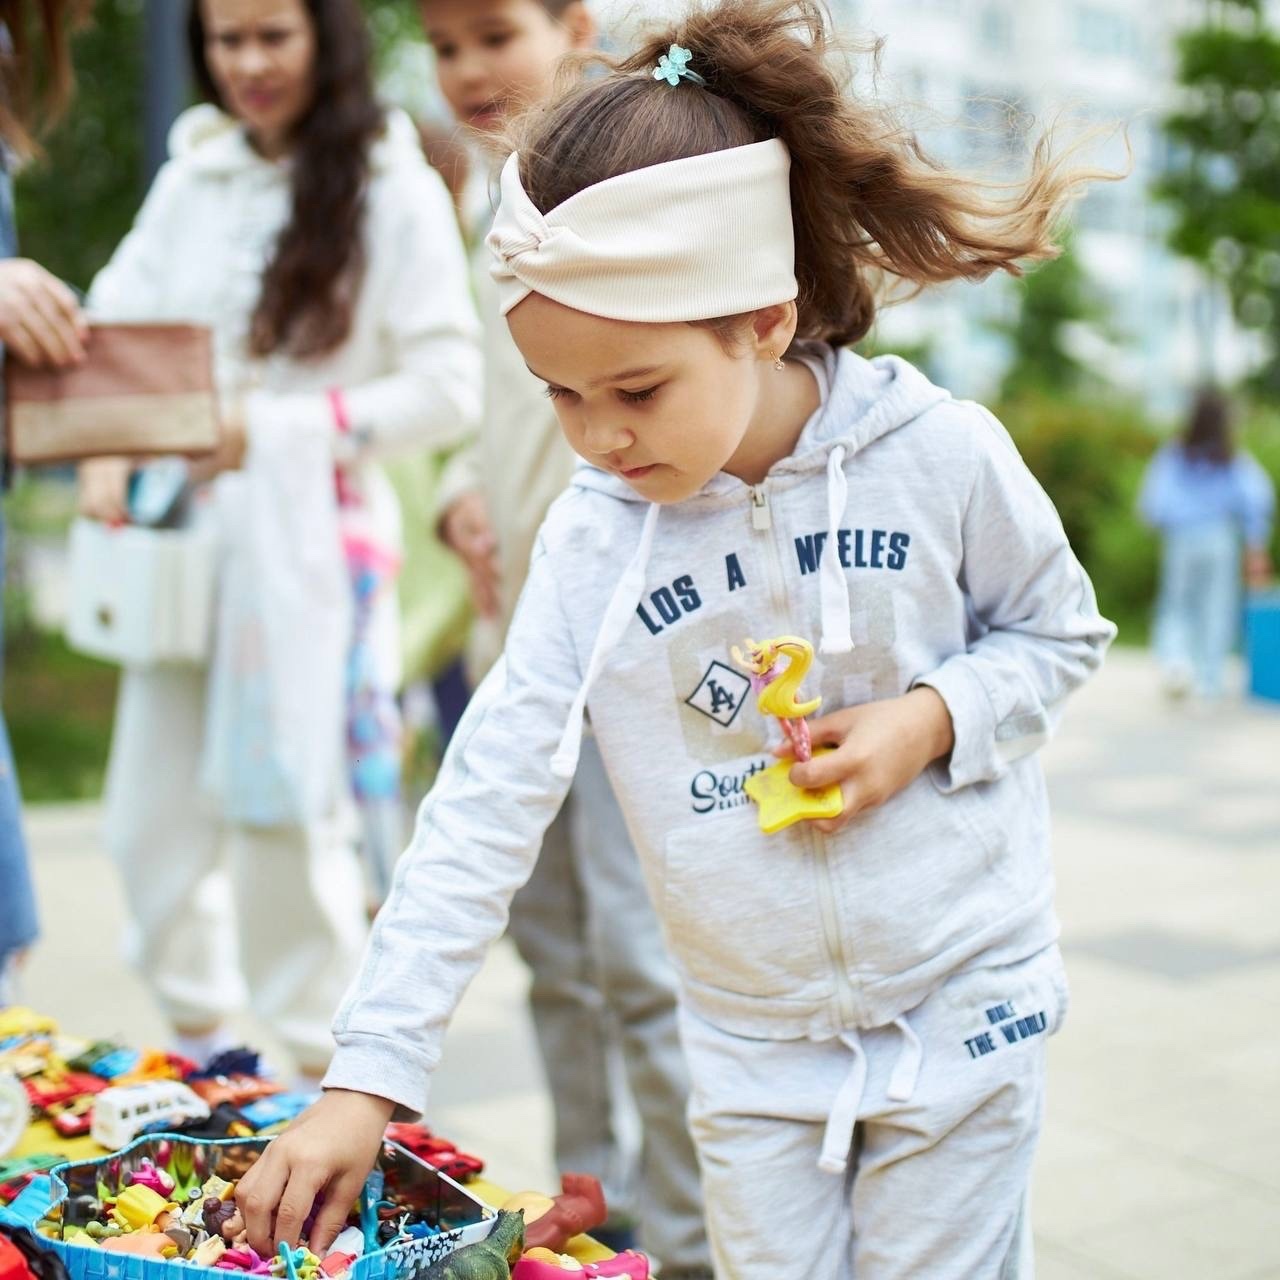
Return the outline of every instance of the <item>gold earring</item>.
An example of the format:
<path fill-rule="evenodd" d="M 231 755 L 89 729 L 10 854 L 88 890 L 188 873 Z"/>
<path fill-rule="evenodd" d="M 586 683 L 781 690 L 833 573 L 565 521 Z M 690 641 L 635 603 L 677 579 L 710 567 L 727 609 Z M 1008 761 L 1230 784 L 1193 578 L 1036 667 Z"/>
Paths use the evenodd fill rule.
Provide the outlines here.
<path fill-rule="evenodd" d="M 777 355 L 776 351 L 771 350 L 769 354 L 773 362 L 773 368 L 777 371 L 784 371 L 785 367 L 784 361 Z"/>

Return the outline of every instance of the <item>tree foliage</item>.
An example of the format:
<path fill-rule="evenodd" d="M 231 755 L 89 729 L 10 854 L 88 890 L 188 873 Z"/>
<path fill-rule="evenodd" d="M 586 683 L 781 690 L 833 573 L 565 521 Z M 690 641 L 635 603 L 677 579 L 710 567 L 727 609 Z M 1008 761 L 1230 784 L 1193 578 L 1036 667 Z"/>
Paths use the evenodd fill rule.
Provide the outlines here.
<path fill-rule="evenodd" d="M 1031 269 L 1016 285 L 1019 298 L 1018 312 L 1013 320 L 992 322 L 989 326 L 1008 340 L 1012 356 L 1001 387 L 1001 398 L 1015 398 L 1036 391 L 1056 396 L 1080 391 L 1089 381 L 1089 372 L 1070 348 L 1070 328 L 1077 324 L 1102 325 L 1105 313 L 1074 250 L 1072 235 L 1063 233 L 1061 255 Z"/>
<path fill-rule="evenodd" d="M 1270 356 L 1258 376 L 1259 390 L 1280 397 L 1280 90 L 1280 34 L 1269 21 L 1263 0 L 1217 0 L 1203 25 L 1184 32 L 1178 42 L 1179 105 L 1162 122 L 1173 149 L 1169 168 L 1155 189 L 1175 213 L 1169 236 L 1172 249 L 1196 262 L 1227 287 L 1238 322 L 1267 335 Z"/>

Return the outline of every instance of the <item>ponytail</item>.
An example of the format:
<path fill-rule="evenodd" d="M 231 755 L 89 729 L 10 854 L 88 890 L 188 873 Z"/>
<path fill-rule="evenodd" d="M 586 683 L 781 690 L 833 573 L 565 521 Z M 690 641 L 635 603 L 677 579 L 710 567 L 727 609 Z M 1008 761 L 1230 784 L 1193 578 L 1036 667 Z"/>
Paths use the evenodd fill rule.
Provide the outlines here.
<path fill-rule="evenodd" d="M 1019 276 L 1023 263 L 1056 256 L 1053 232 L 1070 202 L 1093 180 L 1118 176 L 1072 165 L 1077 147 L 1055 156 L 1047 134 L 1036 146 L 1025 181 L 1009 184 L 976 181 L 947 170 L 928 158 L 913 135 L 885 111 L 852 96 L 844 69 L 833 57 L 823 10 L 816 0 L 722 0 L 649 35 L 631 56 L 617 62 L 595 55 L 578 63 L 605 61 L 614 74 L 585 80 L 527 120 L 520 143 L 523 186 L 543 213 L 591 185 L 635 169 L 778 137 L 790 148 L 800 337 L 850 345 L 867 334 L 875 317 L 878 288 L 886 276 L 915 291 L 927 285 L 984 278 L 997 269 Z M 692 52 L 691 66 L 705 81 L 705 88 L 684 80 L 677 88 L 655 80 L 651 70 L 673 42 Z"/>

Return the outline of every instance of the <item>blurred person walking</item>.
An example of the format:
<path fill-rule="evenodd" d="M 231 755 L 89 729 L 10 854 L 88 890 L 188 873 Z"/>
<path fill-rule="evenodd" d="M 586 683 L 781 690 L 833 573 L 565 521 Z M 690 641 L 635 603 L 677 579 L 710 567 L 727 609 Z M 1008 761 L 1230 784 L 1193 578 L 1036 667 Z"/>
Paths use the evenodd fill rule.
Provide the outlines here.
<path fill-rule="evenodd" d="M 530 1006 L 554 1109 L 555 1158 L 560 1168 L 599 1176 L 611 1207 L 611 1242 L 625 1245 L 629 1222 L 639 1222 L 639 1243 L 661 1261 L 662 1276 L 672 1279 L 711 1275 L 696 1159 L 685 1116 L 689 1080 L 677 1031 L 675 978 L 629 833 L 593 738 L 586 737 L 568 800 L 548 830 L 530 879 L 510 903 L 509 934 L 532 974 Z M 467 567 L 478 617 L 469 657 L 477 680 L 497 658 L 523 588 L 538 531 L 551 504 L 569 483 L 575 465 L 543 383 L 529 371 L 503 319 L 484 241 L 497 200 L 491 188 L 492 156 L 478 156 L 465 215 L 474 249 L 473 280 L 484 323 L 485 409 L 478 439 L 456 457 L 440 483 L 441 535 Z M 597 31 L 591 10 L 579 0 L 419 0 L 443 96 L 480 151 L 523 110 L 551 100 L 561 58 L 594 47 Z M 639 1160 L 619 1138 L 618 1102 L 629 1094 L 642 1125 Z"/>
<path fill-rule="evenodd" d="M 16 165 L 36 154 L 35 131 L 53 122 L 69 100 L 72 78 L 66 32 L 89 8 L 83 0 L 47 0 L 38 6 L 29 0 L 0 0 L 0 344 L 6 357 L 37 365 L 66 366 L 82 360 L 87 328 L 72 290 L 36 263 L 18 257 L 12 181 Z M 0 1006 L 12 998 L 13 973 L 21 957 L 38 936 L 37 913 L 21 819 L 19 791 L 7 728 L 0 714 Z M 4 578 L 4 521 L 0 511 L 0 589 Z M 0 486 L 8 488 L 8 459 L 0 456 Z M 0 416 L 4 409 L 0 386 Z"/>
<path fill-rule="evenodd" d="M 188 39 L 204 103 L 181 116 L 170 135 L 171 159 L 158 175 L 132 230 L 92 285 L 90 312 L 114 320 L 189 320 L 212 328 L 225 434 L 214 457 L 193 464 L 193 519 L 210 521 L 220 541 L 217 623 L 208 669 L 176 665 L 124 672 L 106 786 L 106 842 L 125 882 L 134 957 L 189 1057 L 206 1058 L 224 1042 L 224 1021 L 246 995 L 286 1044 L 303 1076 L 318 1077 L 330 1057 L 329 1018 L 356 965 L 365 936 L 364 898 L 353 850 L 359 836 L 400 849 L 396 688 L 399 661 L 394 577 L 399 555 L 400 511 L 378 459 L 456 441 L 478 417 L 481 371 L 465 258 L 449 194 L 427 164 L 408 118 L 380 109 L 373 96 L 367 35 L 357 0 L 197 0 L 190 10 Z M 130 463 L 108 459 L 82 468 L 82 507 L 101 521 L 128 519 Z M 225 852 L 232 889 L 218 873 Z"/>
<path fill-rule="evenodd" d="M 1181 697 L 1193 691 L 1206 699 L 1217 699 L 1224 693 L 1224 666 L 1237 636 L 1241 609 L 1242 549 L 1244 576 L 1250 588 L 1265 586 L 1271 571 L 1268 548 L 1276 495 L 1272 481 L 1255 459 L 1234 444 L 1231 404 L 1221 391 L 1208 387 L 1198 391 L 1181 437 L 1159 449 L 1147 468 L 1139 496 L 1139 513 L 1162 534 L 1161 570 L 1155 627 L 1155 646 L 1169 696 Z"/>

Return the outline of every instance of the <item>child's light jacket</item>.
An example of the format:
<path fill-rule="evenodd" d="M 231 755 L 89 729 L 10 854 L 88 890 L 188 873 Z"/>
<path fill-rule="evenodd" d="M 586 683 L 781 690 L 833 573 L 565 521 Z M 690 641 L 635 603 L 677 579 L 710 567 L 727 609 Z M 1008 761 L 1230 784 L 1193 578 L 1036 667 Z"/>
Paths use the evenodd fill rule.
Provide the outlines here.
<path fill-rule="evenodd" d="M 543 831 L 561 803 L 576 750 L 575 700 L 587 684 L 586 707 L 643 865 L 688 1002 L 706 1019 L 740 1035 L 787 1039 L 890 1024 L 956 971 L 1020 960 L 1056 939 L 1047 800 L 1036 749 L 1045 743 L 1064 698 L 1098 666 L 1113 635 L 1053 508 L 1000 426 L 980 406 L 955 401 L 904 361 L 817 350 L 817 363 L 830 392 L 789 456 L 755 489 L 723 473 L 691 500 L 653 512 L 622 480 L 584 466 L 546 519 L 503 659 L 482 685 L 455 739 L 370 941 L 365 963 L 334 1023 L 339 1048 L 326 1084 L 371 1092 L 420 1110 L 447 1021 L 534 863 Z M 730 646 L 792 633 L 835 648 L 847 622 L 851 651 L 819 653 L 802 687 L 829 711 L 931 685 L 945 699 L 955 725 L 954 752 L 895 797 L 827 838 L 805 823 L 765 837 L 743 783 L 767 764 L 776 726 L 761 716 Z"/>

